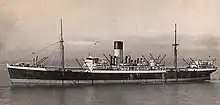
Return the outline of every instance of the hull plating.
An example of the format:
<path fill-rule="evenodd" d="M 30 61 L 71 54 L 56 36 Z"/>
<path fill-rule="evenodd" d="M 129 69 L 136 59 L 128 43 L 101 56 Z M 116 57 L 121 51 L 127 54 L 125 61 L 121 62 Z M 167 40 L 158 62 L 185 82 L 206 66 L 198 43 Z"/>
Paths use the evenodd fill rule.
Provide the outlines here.
<path fill-rule="evenodd" d="M 17 83 L 21 84 L 25 83 L 24 84 L 28 83 L 29 85 L 34 84 L 44 84 L 51 85 L 63 83 L 69 84 L 90 83 L 112 83 L 110 82 L 117 83 L 122 83 L 127 82 L 125 83 L 150 82 L 150 81 L 157 82 L 163 82 L 176 81 L 176 76 L 178 77 L 178 81 L 200 81 L 209 80 L 210 78 L 210 74 L 216 70 L 202 71 L 181 71 L 177 72 L 177 73 L 173 71 L 163 72 L 148 72 L 144 73 L 144 72 L 140 73 L 136 73 L 132 72 L 128 73 L 120 73 L 112 72 L 114 73 L 96 72 L 80 72 L 80 70 L 76 71 L 64 71 L 66 72 L 60 71 L 50 71 L 34 70 L 20 69 L 12 68 L 8 68 L 9 73 L 12 85 L 14 85 Z"/>

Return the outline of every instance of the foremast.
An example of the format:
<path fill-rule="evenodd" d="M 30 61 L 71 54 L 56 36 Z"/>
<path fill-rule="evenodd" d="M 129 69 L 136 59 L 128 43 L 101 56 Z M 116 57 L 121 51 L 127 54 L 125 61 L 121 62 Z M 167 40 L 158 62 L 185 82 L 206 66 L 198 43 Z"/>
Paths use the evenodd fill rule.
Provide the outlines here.
<path fill-rule="evenodd" d="M 63 33 L 63 20 L 61 17 L 60 22 L 60 26 L 61 24 L 60 29 L 60 42 L 59 40 L 60 44 L 60 50 L 61 64 L 60 62 L 61 69 L 62 71 L 66 70 L 63 68 L 65 68 L 65 64 L 64 53 L 64 46 Z"/>
<path fill-rule="evenodd" d="M 177 52 L 177 46 L 179 46 L 179 44 L 177 44 L 177 29 L 176 31 L 177 27 L 176 23 L 175 22 L 174 29 L 174 44 L 171 45 L 174 47 L 174 69 L 176 73 L 175 74 L 176 81 L 178 81 L 178 67 L 177 67 L 178 65 L 177 58 L 178 60 L 177 55 L 178 57 Z"/>

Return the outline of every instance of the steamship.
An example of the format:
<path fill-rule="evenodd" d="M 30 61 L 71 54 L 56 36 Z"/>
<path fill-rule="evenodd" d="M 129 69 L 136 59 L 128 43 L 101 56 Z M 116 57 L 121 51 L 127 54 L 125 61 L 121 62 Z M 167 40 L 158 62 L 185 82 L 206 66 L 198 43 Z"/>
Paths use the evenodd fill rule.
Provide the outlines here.
<path fill-rule="evenodd" d="M 88 83 L 94 84 L 99 83 L 113 83 L 117 82 L 122 83 L 136 82 L 134 83 L 159 82 L 166 82 L 197 81 L 201 81 L 210 80 L 210 74 L 216 71 L 218 69 L 215 65 L 215 60 L 195 60 L 191 59 L 191 62 L 186 62 L 187 66 L 183 68 L 179 68 L 177 65 L 177 47 L 178 45 L 176 41 L 176 23 L 175 26 L 175 41 L 173 45 L 174 49 L 174 67 L 166 67 L 164 61 L 165 56 L 161 57 L 154 58 L 151 53 L 150 56 L 152 56 L 148 59 L 143 55 L 135 59 L 134 59 L 129 55 L 124 56 L 123 51 L 123 41 L 114 41 L 114 47 L 113 54 L 108 56 L 103 54 L 104 58 L 96 57 L 90 55 L 83 59 L 83 63 L 81 63 L 77 60 L 79 67 L 73 67 L 69 68 L 65 67 L 64 52 L 64 43 L 62 29 L 62 18 L 61 21 L 61 31 L 59 43 L 61 52 L 60 56 L 61 62 L 59 67 L 47 67 L 41 63 L 49 57 L 44 57 L 38 61 L 36 56 L 32 63 L 23 62 L 19 62 L 15 64 L 7 64 L 7 66 L 12 86 L 15 85 L 56 85 Z"/>

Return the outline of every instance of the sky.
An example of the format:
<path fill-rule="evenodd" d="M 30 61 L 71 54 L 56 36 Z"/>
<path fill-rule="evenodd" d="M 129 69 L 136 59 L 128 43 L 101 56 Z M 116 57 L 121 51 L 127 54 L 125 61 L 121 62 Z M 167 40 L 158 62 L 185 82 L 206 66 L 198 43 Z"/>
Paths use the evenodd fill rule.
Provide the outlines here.
<path fill-rule="evenodd" d="M 179 47 L 179 54 L 180 58 L 206 58 L 210 55 L 215 58 L 219 58 L 219 45 L 220 33 L 219 29 L 220 25 L 220 1 L 218 0 L 0 0 L 0 62 L 9 62 L 15 60 L 19 60 L 30 55 L 34 52 L 58 41 L 60 32 L 60 18 L 63 18 L 64 24 L 64 40 L 68 47 L 66 50 L 67 53 L 66 58 L 71 59 L 86 57 L 90 53 L 100 56 L 104 53 L 109 54 L 113 52 L 113 40 L 124 40 L 124 53 L 136 57 L 142 54 L 147 56 L 150 52 L 155 56 L 159 54 L 165 54 L 169 55 L 168 58 L 172 56 L 172 47 L 174 31 L 174 23 L 177 23 L 177 31 Z M 93 44 L 97 41 L 99 42 L 95 45 Z"/>

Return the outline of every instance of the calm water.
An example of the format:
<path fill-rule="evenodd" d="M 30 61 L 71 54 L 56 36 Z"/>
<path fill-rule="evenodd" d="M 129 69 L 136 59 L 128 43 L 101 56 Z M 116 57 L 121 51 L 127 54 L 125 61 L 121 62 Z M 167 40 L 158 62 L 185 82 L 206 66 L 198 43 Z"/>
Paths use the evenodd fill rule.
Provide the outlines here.
<path fill-rule="evenodd" d="M 0 72 L 0 84 L 1 82 L 0 91 L 0 105 L 6 105 L 4 104 L 13 105 L 220 105 L 220 81 L 214 81 L 210 83 L 201 83 L 179 84 L 118 84 L 96 85 L 92 86 L 92 85 L 83 86 L 83 85 L 77 87 L 61 88 L 42 88 L 38 87 L 34 88 L 13 88 L 9 86 L 8 77 L 8 73 L 4 70 Z"/>

